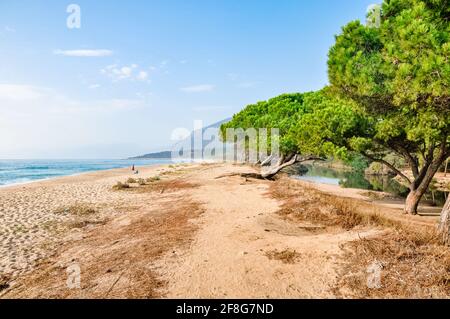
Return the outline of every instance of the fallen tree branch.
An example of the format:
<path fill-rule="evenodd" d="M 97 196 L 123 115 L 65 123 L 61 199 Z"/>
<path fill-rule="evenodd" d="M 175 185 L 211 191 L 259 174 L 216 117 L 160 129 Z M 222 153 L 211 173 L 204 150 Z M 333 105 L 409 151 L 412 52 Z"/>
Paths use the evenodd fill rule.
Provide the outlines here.
<path fill-rule="evenodd" d="M 323 161 L 324 159 L 320 157 L 315 156 L 311 156 L 300 158 L 299 154 L 295 154 L 289 161 L 275 167 L 265 172 L 261 173 L 235 173 L 225 174 L 217 177 L 214 179 L 221 179 L 219 178 L 238 176 L 246 178 L 250 178 L 266 180 L 273 180 L 274 176 L 278 174 L 281 170 L 289 166 L 299 163 L 315 160 L 319 160 Z"/>
<path fill-rule="evenodd" d="M 269 166 L 271 162 L 274 157 L 272 153 L 271 155 L 264 160 L 261 164 L 262 167 L 267 166 Z"/>

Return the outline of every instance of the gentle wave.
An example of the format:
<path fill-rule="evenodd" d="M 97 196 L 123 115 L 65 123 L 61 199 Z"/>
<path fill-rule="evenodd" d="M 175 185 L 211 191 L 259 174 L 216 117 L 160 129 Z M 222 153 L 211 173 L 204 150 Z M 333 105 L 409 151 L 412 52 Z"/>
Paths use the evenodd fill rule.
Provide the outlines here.
<path fill-rule="evenodd" d="M 162 164 L 171 163 L 171 160 L 148 160 L 0 160 L 0 186 L 18 184 L 58 177 L 73 175 L 87 172 L 129 167 L 135 164 L 135 167 Z"/>

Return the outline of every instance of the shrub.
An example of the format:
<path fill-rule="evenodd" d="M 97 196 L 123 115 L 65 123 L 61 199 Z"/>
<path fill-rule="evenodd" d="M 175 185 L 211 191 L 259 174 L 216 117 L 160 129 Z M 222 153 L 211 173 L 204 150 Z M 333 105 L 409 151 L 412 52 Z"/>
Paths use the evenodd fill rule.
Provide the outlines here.
<path fill-rule="evenodd" d="M 63 214 L 79 216 L 83 216 L 96 214 L 98 212 L 95 208 L 83 203 L 79 203 L 66 207 L 62 207 L 56 210 L 55 213 L 58 214 Z"/>
<path fill-rule="evenodd" d="M 121 190 L 130 188 L 129 184 L 120 182 L 117 182 L 117 184 L 113 186 L 113 189 L 116 190 Z"/>
<path fill-rule="evenodd" d="M 158 176 L 155 176 L 151 177 L 147 178 L 146 182 L 147 181 L 149 183 L 155 182 L 160 180 L 160 177 Z"/>

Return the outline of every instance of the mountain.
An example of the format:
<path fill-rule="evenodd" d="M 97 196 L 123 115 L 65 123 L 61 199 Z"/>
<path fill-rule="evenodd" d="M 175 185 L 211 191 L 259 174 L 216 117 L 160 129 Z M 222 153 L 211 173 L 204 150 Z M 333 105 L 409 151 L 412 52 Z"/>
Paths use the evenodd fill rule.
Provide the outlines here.
<path fill-rule="evenodd" d="M 150 153 L 134 157 L 130 157 L 129 159 L 170 159 L 171 157 L 171 151 L 164 151 L 160 152 Z"/>
<path fill-rule="evenodd" d="M 203 150 L 207 146 L 212 143 L 218 143 L 219 130 L 221 125 L 231 120 L 231 117 L 223 120 L 203 128 L 201 134 L 202 132 L 203 142 L 202 140 Z M 130 157 L 129 159 L 170 159 L 172 156 L 172 151 L 163 151 L 159 152 L 150 153 L 134 157 Z M 183 140 L 176 143 L 172 148 L 173 149 L 178 148 L 182 149 L 182 146 L 186 146 L 189 148 L 190 145 L 193 145 L 194 137 L 198 132 L 192 131 L 190 136 Z M 215 137 L 213 141 L 210 139 L 205 139 L 204 134 L 207 130 L 209 134 Z M 200 150 L 191 150 L 191 155 L 198 152 L 201 153 Z"/>

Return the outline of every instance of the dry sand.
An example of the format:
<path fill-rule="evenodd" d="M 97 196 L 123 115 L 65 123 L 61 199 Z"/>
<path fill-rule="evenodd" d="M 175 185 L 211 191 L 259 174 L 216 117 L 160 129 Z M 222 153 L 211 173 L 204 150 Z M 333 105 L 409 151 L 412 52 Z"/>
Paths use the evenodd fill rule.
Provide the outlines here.
<path fill-rule="evenodd" d="M 139 205 L 142 195 L 111 191 L 111 187 L 118 181 L 125 181 L 129 177 L 136 177 L 130 169 L 117 169 L 113 170 L 96 172 L 20 185 L 0 188 L 0 274 L 6 274 L 15 276 L 30 270 L 35 261 L 49 255 L 61 241 L 69 240 L 80 231 L 76 229 L 68 232 L 65 225 L 71 222 L 71 216 L 55 213 L 57 210 L 79 204 L 88 204 L 98 208 L 106 216 L 95 216 L 100 220 L 120 213 L 121 208 L 125 209 L 130 206 Z M 161 166 L 155 166 L 150 168 L 140 168 L 139 177 L 144 178 L 159 174 L 168 169 Z"/>
<path fill-rule="evenodd" d="M 252 169 L 246 166 L 227 164 L 196 164 L 188 166 L 140 168 L 140 177 L 163 176 L 162 181 L 130 190 L 116 191 L 111 189 L 115 183 L 135 176 L 127 169 L 99 172 L 0 189 L 0 274 L 6 275 L 9 287 L 0 292 L 2 298 L 81 298 L 122 298 L 126 297 L 149 298 L 155 297 L 194 298 L 257 298 L 262 297 L 285 298 L 332 298 L 343 253 L 342 244 L 379 233 L 378 229 L 335 230 L 323 233 L 310 232 L 313 225 L 294 224 L 282 219 L 277 213 L 281 203 L 269 196 L 269 181 L 247 180 L 239 177 L 215 178 L 231 172 L 247 172 Z M 74 217 L 53 213 L 59 209 L 81 203 L 88 204 L 97 210 L 82 227 L 75 228 L 67 226 Z M 67 288 L 67 267 L 75 263 L 81 267 L 81 289 Z M 276 258 L 284 254 L 290 254 L 290 258 Z M 435 219 L 427 219 L 426 223 L 433 224 Z"/>

